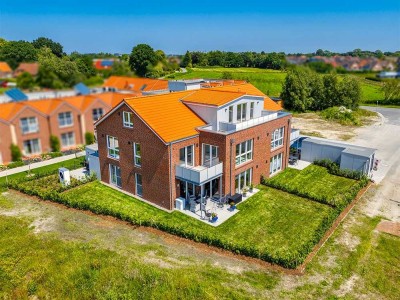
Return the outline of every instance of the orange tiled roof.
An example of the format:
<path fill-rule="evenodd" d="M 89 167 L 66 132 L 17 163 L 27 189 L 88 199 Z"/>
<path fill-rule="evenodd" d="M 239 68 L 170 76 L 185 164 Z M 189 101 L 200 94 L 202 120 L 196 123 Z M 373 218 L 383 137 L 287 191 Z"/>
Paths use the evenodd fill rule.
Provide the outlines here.
<path fill-rule="evenodd" d="M 273 111 L 282 110 L 282 107 L 276 103 L 262 92 L 253 85 L 249 83 L 244 83 L 246 84 L 229 85 L 225 85 L 221 87 L 213 88 L 212 90 L 232 91 L 243 92 L 248 95 L 263 96 L 264 98 L 264 109 L 267 110 Z"/>
<path fill-rule="evenodd" d="M 124 100 L 130 106 L 163 141 L 167 143 L 198 134 L 196 128 L 207 124 L 185 105 L 181 100 L 184 97 L 194 92 L 192 91 L 186 91 L 182 92 L 177 92 L 166 94 L 133 98 Z"/>
<path fill-rule="evenodd" d="M 9 63 L 4 62 L 0 62 L 0 72 L 4 72 L 4 73 L 8 72 L 12 72 L 12 70 L 8 64 Z"/>
<path fill-rule="evenodd" d="M 122 93 L 107 92 L 103 93 L 94 95 L 96 97 L 100 99 L 104 102 L 111 107 L 114 107 L 119 104 L 122 100 L 126 98 L 130 98 L 134 97 L 141 96 L 141 94 L 135 93 L 128 93 L 130 94 Z"/>
<path fill-rule="evenodd" d="M 207 105 L 219 106 L 223 105 L 240 97 L 247 93 L 234 91 L 229 91 L 213 89 L 201 89 L 199 90 L 193 91 L 189 94 L 182 98 L 182 101 L 188 103 L 209 104 Z"/>
<path fill-rule="evenodd" d="M 32 76 L 36 76 L 38 74 L 39 68 L 39 63 L 35 62 L 37 63 L 21 63 L 15 71 L 18 74 L 25 72 L 27 72 L 31 74 Z"/>
<path fill-rule="evenodd" d="M 168 81 L 160 79 L 140 78 L 127 77 L 119 76 L 112 76 L 107 79 L 103 85 L 105 87 L 113 87 L 122 90 L 130 90 L 139 92 L 146 91 L 168 90 Z"/>
<path fill-rule="evenodd" d="M 264 99 L 264 109 L 270 111 L 279 111 L 283 109 L 281 106 L 274 101 L 268 97 L 266 96 Z"/>
<path fill-rule="evenodd" d="M 48 115 L 49 114 L 53 111 L 60 105 L 64 102 L 62 99 L 44 99 L 40 100 L 36 100 L 26 101 L 23 103 L 34 108 L 43 113 Z"/>
<path fill-rule="evenodd" d="M 7 121 L 10 121 L 24 106 L 25 105 L 19 102 L 17 103 L 13 102 L 9 102 L 11 103 L 4 103 L 0 104 L 0 119 Z"/>

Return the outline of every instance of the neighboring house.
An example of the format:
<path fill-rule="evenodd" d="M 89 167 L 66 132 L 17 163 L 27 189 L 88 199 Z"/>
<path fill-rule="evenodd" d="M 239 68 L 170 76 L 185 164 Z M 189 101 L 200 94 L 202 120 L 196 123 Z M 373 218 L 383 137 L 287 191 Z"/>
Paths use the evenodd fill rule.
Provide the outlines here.
<path fill-rule="evenodd" d="M 50 151 L 49 138 L 49 128 L 46 114 L 32 107 L 25 105 L 22 103 L 7 103 L 0 106 L 0 155 L 2 159 L 1 163 L 7 162 L 11 161 L 11 156 L 10 145 L 13 144 L 17 145 L 25 156 L 34 155 Z"/>
<path fill-rule="evenodd" d="M 119 91 L 123 91 L 136 94 L 139 96 L 144 95 L 156 94 L 165 93 L 169 92 L 168 85 L 168 80 L 158 79 L 142 78 L 138 78 L 118 76 L 112 76 L 107 79 L 103 85 L 104 90 Z"/>
<path fill-rule="evenodd" d="M 9 63 L 4 62 L 0 62 L 0 78 L 11 78 L 12 76 L 12 70 L 8 64 Z"/>
<path fill-rule="evenodd" d="M 23 73 L 26 72 L 33 76 L 35 76 L 38 74 L 39 68 L 39 63 L 35 62 L 33 63 L 20 63 L 20 64 L 16 69 L 14 72 L 14 77 L 17 77 Z"/>
<path fill-rule="evenodd" d="M 106 59 L 93 59 L 93 66 L 98 70 L 108 70 L 113 68 L 114 63 L 119 61 L 118 59 L 110 58 Z"/>
<path fill-rule="evenodd" d="M 84 96 L 14 102 L 0 104 L 0 163 L 7 163 L 11 161 L 10 144 L 17 144 L 25 157 L 51 151 L 50 144 L 50 135 L 58 136 L 63 151 L 85 143 L 85 133 L 90 132 L 94 133 L 94 122 L 98 120 L 126 97 L 133 97 L 133 94 L 110 93 L 103 93 Z"/>
<path fill-rule="evenodd" d="M 167 94 L 133 98 L 124 100 L 95 124 L 98 144 L 99 167 L 102 181 L 124 190 L 161 207 L 173 210 L 176 198 L 203 197 L 218 198 L 224 195 L 240 193 L 244 187 L 259 183 L 262 175 L 268 177 L 282 170 L 287 166 L 290 141 L 291 115 L 282 111 L 279 106 L 250 84 L 245 85 L 177 92 Z"/>

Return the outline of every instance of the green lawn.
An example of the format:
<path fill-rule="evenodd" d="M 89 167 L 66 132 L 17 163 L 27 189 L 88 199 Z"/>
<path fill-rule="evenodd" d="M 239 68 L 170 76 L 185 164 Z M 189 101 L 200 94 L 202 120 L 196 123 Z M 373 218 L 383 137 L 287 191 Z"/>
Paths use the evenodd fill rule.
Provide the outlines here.
<path fill-rule="evenodd" d="M 211 67 L 203 67 L 199 68 L 188 69 L 188 73 L 175 73 L 165 77 L 168 79 L 189 79 L 196 78 L 219 79 L 223 78 L 224 73 L 228 72 L 232 74 L 233 79 L 241 80 L 245 80 L 251 83 L 267 95 L 274 96 L 279 96 L 282 88 L 282 84 L 286 76 L 286 72 L 265 69 L 251 68 L 233 68 Z"/>
<path fill-rule="evenodd" d="M 301 171 L 296 169 L 288 168 L 275 176 L 267 180 L 267 185 L 297 194 L 325 203 L 332 205 L 335 205 L 334 199 L 339 196 L 346 194 L 350 190 L 358 185 L 358 181 L 355 180 L 329 174 L 326 168 L 314 165 L 311 165 Z M 339 203 L 337 204 L 342 206 L 348 203 Z"/>
<path fill-rule="evenodd" d="M 34 169 L 31 170 L 31 173 L 36 174 L 45 173 L 49 173 L 57 171 L 59 167 L 65 167 L 71 169 L 75 169 L 81 167 L 82 167 L 82 163 L 84 159 L 84 157 L 78 157 L 80 158 L 76 158 L 57 163 L 52 164 L 42 167 Z M 18 180 L 23 178 L 27 176 L 28 175 L 28 171 L 24 172 L 18 173 L 11 175 L 8 176 L 8 180 Z M 6 177 L 0 177 L 0 187 L 6 183 Z"/>
<path fill-rule="evenodd" d="M 252 68 L 234 68 L 212 67 L 201 67 L 189 69 L 187 73 L 175 73 L 165 77 L 168 79 L 190 79 L 195 78 L 222 79 L 224 71 L 232 74 L 233 79 L 247 80 L 266 94 L 270 96 L 279 96 L 281 92 L 283 83 L 286 76 L 286 72 L 282 71 Z M 370 74 L 351 74 L 347 75 L 356 79 L 360 82 L 362 93 L 361 102 L 381 100 L 385 98 L 382 89 L 382 83 L 365 79 L 366 76 L 370 76 Z M 338 75 L 342 77 L 344 75 Z"/>
<path fill-rule="evenodd" d="M 150 226 L 181 236 L 220 247 L 239 253 L 256 257 L 288 267 L 294 267 L 302 262 L 337 215 L 335 210 L 331 207 L 289 194 L 272 188 L 262 187 L 260 192 L 238 206 L 240 212 L 218 227 L 213 227 L 177 211 L 170 213 L 165 212 L 127 195 L 105 186 L 98 182 L 94 182 L 76 188 L 63 193 L 63 202 L 68 205 L 77 208 L 90 210 L 96 213 L 111 215 L 135 224 Z"/>
<path fill-rule="evenodd" d="M 157 265 L 148 263 L 136 257 L 125 256 L 110 250 L 99 249 L 84 242 L 68 242 L 57 239 L 53 236 L 35 235 L 29 227 L 30 222 L 10 217 L 0 216 L 0 299 L 7 299 L 182 299 L 256 299 L 244 289 L 236 287 L 242 279 L 251 281 L 255 276 L 252 271 L 241 275 L 240 279 L 226 271 L 206 263 L 201 267 L 189 264 L 185 267 L 173 268 L 161 268 Z M 262 280 L 264 288 L 271 288 L 275 286 L 278 280 L 266 274 L 257 275 L 258 280 Z"/>

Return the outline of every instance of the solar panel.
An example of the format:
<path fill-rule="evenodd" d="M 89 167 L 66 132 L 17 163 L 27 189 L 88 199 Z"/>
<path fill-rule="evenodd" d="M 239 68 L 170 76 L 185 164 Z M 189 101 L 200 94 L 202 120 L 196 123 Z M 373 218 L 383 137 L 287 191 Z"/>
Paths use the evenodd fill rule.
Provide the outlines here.
<path fill-rule="evenodd" d="M 108 66 L 112 66 L 114 63 L 114 61 L 110 60 L 105 60 L 101 61 L 101 66 L 105 66 L 103 67 Z"/>
<path fill-rule="evenodd" d="M 75 85 L 74 88 L 77 92 L 78 94 L 83 95 L 88 95 L 90 94 L 90 90 L 86 85 L 82 83 L 79 83 Z"/>
<path fill-rule="evenodd" d="M 28 100 L 28 96 L 24 94 L 21 90 L 17 88 L 13 88 L 5 92 L 5 94 L 11 98 L 13 102 L 24 101 L 24 100 Z"/>

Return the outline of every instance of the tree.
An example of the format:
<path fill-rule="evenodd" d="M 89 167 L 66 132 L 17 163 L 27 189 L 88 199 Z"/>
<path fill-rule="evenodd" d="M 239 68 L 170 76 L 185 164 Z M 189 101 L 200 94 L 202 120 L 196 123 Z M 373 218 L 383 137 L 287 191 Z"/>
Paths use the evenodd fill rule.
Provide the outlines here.
<path fill-rule="evenodd" d="M 343 80 L 342 80 L 339 85 L 341 106 L 342 104 L 348 108 L 355 109 L 358 107 L 361 97 L 361 89 L 360 84 L 356 79 L 345 76 Z"/>
<path fill-rule="evenodd" d="M 192 65 L 192 56 L 190 52 L 188 51 L 187 51 L 183 58 L 181 63 L 181 67 L 186 68 L 186 67 L 190 67 L 191 69 Z"/>
<path fill-rule="evenodd" d="M 22 62 L 31 62 L 37 60 L 37 51 L 30 42 L 22 41 L 10 41 L 2 44 L 0 48 L 0 61 L 4 61 L 8 63 L 11 68 L 15 69 Z"/>
<path fill-rule="evenodd" d="M 71 87 L 84 79 L 84 75 L 80 73 L 76 62 L 71 60 L 69 57 L 65 56 L 61 58 L 54 55 L 49 48 L 46 47 L 39 50 L 38 56 L 38 60 L 40 65 L 39 70 L 37 81 L 40 86 L 50 88 L 54 88 Z"/>
<path fill-rule="evenodd" d="M 33 77 L 30 73 L 26 72 L 23 72 L 22 74 L 17 77 L 17 86 L 22 89 L 30 89 L 34 87 L 35 83 L 35 81 Z"/>
<path fill-rule="evenodd" d="M 50 39 L 45 37 L 40 37 L 35 40 L 33 40 L 32 44 L 36 49 L 40 49 L 46 47 L 51 49 L 52 53 L 58 57 L 61 57 L 65 55 L 65 54 L 63 51 L 63 47 L 61 44 Z"/>
<path fill-rule="evenodd" d="M 53 135 L 51 135 L 50 138 L 50 146 L 52 150 L 52 152 L 60 152 L 60 141 L 58 137 Z"/>
<path fill-rule="evenodd" d="M 95 141 L 95 137 L 93 133 L 91 132 L 86 132 L 85 135 L 85 141 L 86 145 L 90 145 L 94 143 Z"/>
<path fill-rule="evenodd" d="M 131 54 L 129 58 L 129 64 L 132 70 L 139 76 L 144 77 L 151 69 L 157 61 L 157 57 L 152 47 L 146 44 L 139 44 L 133 48 Z"/>
<path fill-rule="evenodd" d="M 20 149 L 17 145 L 13 144 L 11 144 L 10 147 L 11 154 L 11 158 L 13 162 L 20 161 L 22 160 L 22 154 Z"/>
<path fill-rule="evenodd" d="M 382 89 L 384 93 L 384 97 L 386 102 L 391 103 L 400 102 L 400 81 L 395 79 L 391 79 L 393 80 L 388 80 L 384 85 Z"/>
<path fill-rule="evenodd" d="M 342 105 L 341 100 L 341 95 L 337 77 L 336 75 L 332 75 L 328 74 L 330 75 L 325 75 L 323 76 L 324 96 L 323 109 L 334 106 L 337 106 Z"/>
<path fill-rule="evenodd" d="M 312 103 L 310 82 L 311 76 L 311 70 L 303 68 L 299 68 L 289 71 L 285 79 L 281 93 L 281 97 L 284 101 L 285 108 L 297 111 L 303 112 L 311 108 L 313 103 Z"/>

